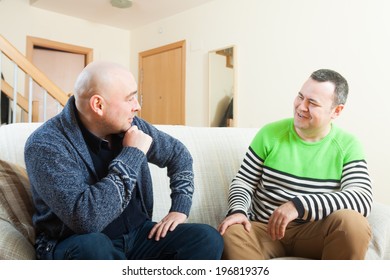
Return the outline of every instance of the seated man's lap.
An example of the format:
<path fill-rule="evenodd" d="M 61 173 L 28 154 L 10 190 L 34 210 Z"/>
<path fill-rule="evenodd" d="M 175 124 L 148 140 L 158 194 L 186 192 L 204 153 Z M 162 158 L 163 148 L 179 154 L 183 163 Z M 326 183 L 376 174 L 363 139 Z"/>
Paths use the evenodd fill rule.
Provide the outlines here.
<path fill-rule="evenodd" d="M 156 223 L 155 222 L 147 221 L 139 228 L 116 239 L 112 240 L 102 233 L 94 233 L 79 235 L 74 235 L 58 243 L 54 250 L 53 259 L 135 259 L 220 259 L 223 248 L 223 242 L 222 238 L 216 229 L 208 225 L 204 224 L 189 223 L 179 224 L 173 231 L 169 231 L 165 237 L 157 241 L 153 238 L 148 238 L 150 231 Z"/>
<path fill-rule="evenodd" d="M 371 236 L 371 231 L 367 219 L 357 212 L 352 210 L 340 210 L 334 212 L 323 220 L 313 222 L 299 223 L 290 223 L 286 230 L 285 236 L 280 240 L 272 240 L 267 233 L 267 224 L 256 222 L 251 222 L 251 233 L 246 232 L 242 225 L 234 225 L 229 228 L 224 235 L 225 246 L 223 258 L 230 259 L 266 259 L 278 257 L 286 257 L 290 256 L 314 259 L 363 259 Z M 363 229 L 356 232 L 356 228 Z"/>

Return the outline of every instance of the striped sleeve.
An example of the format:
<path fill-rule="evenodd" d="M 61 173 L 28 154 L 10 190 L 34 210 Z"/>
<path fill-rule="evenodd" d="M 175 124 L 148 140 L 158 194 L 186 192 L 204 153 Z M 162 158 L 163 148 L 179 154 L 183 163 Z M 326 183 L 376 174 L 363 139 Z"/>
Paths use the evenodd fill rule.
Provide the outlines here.
<path fill-rule="evenodd" d="M 340 184 L 340 190 L 335 190 L 331 192 L 321 193 L 314 193 L 297 196 L 293 199 L 293 201 L 299 213 L 299 217 L 304 220 L 311 221 L 321 220 L 333 212 L 342 209 L 350 209 L 358 212 L 367 217 L 370 213 L 373 199 L 372 194 L 372 188 L 367 166 L 366 162 L 363 160 L 357 160 L 344 165 Z"/>
<path fill-rule="evenodd" d="M 259 183 L 263 168 L 263 161 L 255 154 L 253 150 L 249 147 L 246 153 L 242 163 L 239 170 L 237 174 L 233 180 L 230 186 L 228 200 L 228 207 L 229 205 L 228 215 L 239 212 L 242 213 L 247 214 L 251 206 L 252 199 Z"/>

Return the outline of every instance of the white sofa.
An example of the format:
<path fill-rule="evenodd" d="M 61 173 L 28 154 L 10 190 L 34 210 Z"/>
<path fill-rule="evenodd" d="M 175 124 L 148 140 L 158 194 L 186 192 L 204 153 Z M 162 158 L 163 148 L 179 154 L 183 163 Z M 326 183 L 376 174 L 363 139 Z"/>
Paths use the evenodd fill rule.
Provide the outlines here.
<path fill-rule="evenodd" d="M 182 141 L 188 148 L 194 158 L 195 186 L 195 192 L 189 222 L 197 222 L 209 224 L 216 227 L 225 216 L 227 205 L 228 186 L 236 173 L 246 150 L 257 129 L 251 128 L 213 128 L 178 126 L 156 126 Z M 0 160 L 12 165 L 12 170 L 16 171 L 20 180 L 14 185 L 23 184 L 24 187 L 17 186 L 18 192 L 4 186 L 11 181 L 6 178 L 9 174 L 0 171 L 0 259 L 33 259 L 35 256 L 33 247 L 34 233 L 31 223 L 31 216 L 33 209 L 30 199 L 29 187 L 24 168 L 24 158 L 23 154 L 24 144 L 29 134 L 38 127 L 40 123 L 19 123 L 0 126 Z M 390 206 L 375 202 L 369 219 L 373 232 L 373 237 L 365 259 L 390 259 Z M 154 220 L 159 220 L 167 213 L 170 204 L 168 179 L 166 175 L 166 170 L 151 165 L 152 178 L 154 183 L 155 201 Z M 18 168 L 11 164 L 16 164 L 22 168 Z"/>

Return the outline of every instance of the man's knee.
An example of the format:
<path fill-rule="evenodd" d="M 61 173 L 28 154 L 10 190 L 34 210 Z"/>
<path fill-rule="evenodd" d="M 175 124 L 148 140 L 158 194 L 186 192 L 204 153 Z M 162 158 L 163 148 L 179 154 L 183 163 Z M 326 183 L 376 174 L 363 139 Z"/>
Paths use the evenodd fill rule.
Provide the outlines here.
<path fill-rule="evenodd" d="M 179 225 L 180 230 L 177 237 L 181 244 L 177 245 L 179 254 L 176 257 L 179 259 L 204 259 L 202 260 L 211 259 L 220 259 L 222 255 L 223 247 L 223 241 L 222 237 L 218 231 L 210 225 L 204 224 L 193 224 L 183 224 Z"/>
<path fill-rule="evenodd" d="M 206 246 L 211 247 L 209 246 L 213 247 L 217 250 L 222 252 L 223 248 L 223 241 L 222 237 L 218 231 L 216 229 L 209 225 L 205 224 L 197 224 L 195 232 L 196 232 L 195 236 L 198 236 L 204 243 L 209 244 Z"/>
<path fill-rule="evenodd" d="M 118 254 L 118 250 L 113 246 L 112 242 L 105 234 L 99 233 L 89 233 L 91 234 L 74 235 L 63 241 L 58 244 L 55 250 L 55 258 L 60 259 L 67 259 L 90 260 L 100 260 L 119 259 L 124 258 Z"/>
<path fill-rule="evenodd" d="M 230 244 L 235 244 L 238 240 L 242 240 L 242 235 L 244 234 L 245 230 L 245 228 L 240 224 L 235 224 L 230 226 L 226 229 L 226 230 L 223 236 L 223 241 L 224 239 L 225 244 L 229 245 Z"/>
<path fill-rule="evenodd" d="M 334 230 L 342 230 L 346 232 L 355 232 L 357 229 L 361 229 L 357 232 L 361 232 L 366 235 L 370 235 L 371 233 L 370 226 L 368 222 L 367 218 L 358 212 L 353 210 L 339 210 L 334 212 L 326 218 L 328 225 Z"/>
<path fill-rule="evenodd" d="M 239 224 L 235 224 L 228 227 L 223 236 L 224 244 L 224 250 L 222 258 L 225 259 L 233 259 L 237 260 L 244 259 L 264 259 L 259 252 L 260 248 L 257 243 L 251 237 L 245 229 L 243 225 Z"/>
<path fill-rule="evenodd" d="M 362 215 L 356 211 L 352 210 L 340 210 L 333 213 L 326 218 L 328 241 L 329 244 L 339 244 L 335 250 L 339 250 L 339 253 L 346 251 L 342 259 L 363 259 L 367 250 L 371 237 L 371 229 L 368 220 Z"/>

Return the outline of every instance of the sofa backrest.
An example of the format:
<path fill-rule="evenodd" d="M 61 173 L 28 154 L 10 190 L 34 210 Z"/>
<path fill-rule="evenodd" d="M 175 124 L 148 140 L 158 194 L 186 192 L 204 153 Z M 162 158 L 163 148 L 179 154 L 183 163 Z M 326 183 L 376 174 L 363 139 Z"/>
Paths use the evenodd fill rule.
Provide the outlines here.
<path fill-rule="evenodd" d="M 246 151 L 257 130 L 256 128 L 217 128 L 168 125 L 157 125 L 156 127 L 178 139 L 186 145 L 193 157 L 195 178 L 195 191 L 189 221 L 209 224 L 216 227 L 226 214 L 228 190 L 229 184 L 237 172 Z M 25 167 L 24 158 L 24 144 L 28 137 L 42 123 L 17 123 L 0 126 L 0 159 Z M 170 196 L 169 181 L 166 170 L 151 164 L 150 168 L 154 187 L 154 215 L 153 220 L 158 221 L 168 213 L 170 206 Z"/>
<path fill-rule="evenodd" d="M 215 227 L 219 224 L 226 215 L 228 190 L 231 181 L 237 172 L 251 141 L 258 129 L 254 128 L 219 128 L 176 126 L 170 126 L 164 125 L 156 127 L 183 142 L 189 150 L 194 160 L 195 190 L 189 221 L 209 224 Z M 166 214 L 170 207 L 169 188 L 169 183 L 165 170 L 152 165 L 152 179 L 154 183 L 154 220 L 158 221 Z"/>
<path fill-rule="evenodd" d="M 42 123 L 16 123 L 14 124 L 0 125 L 0 159 L 6 161 L 25 167 L 24 156 L 24 146 L 26 141 L 28 137 L 35 129 L 39 127 Z"/>

